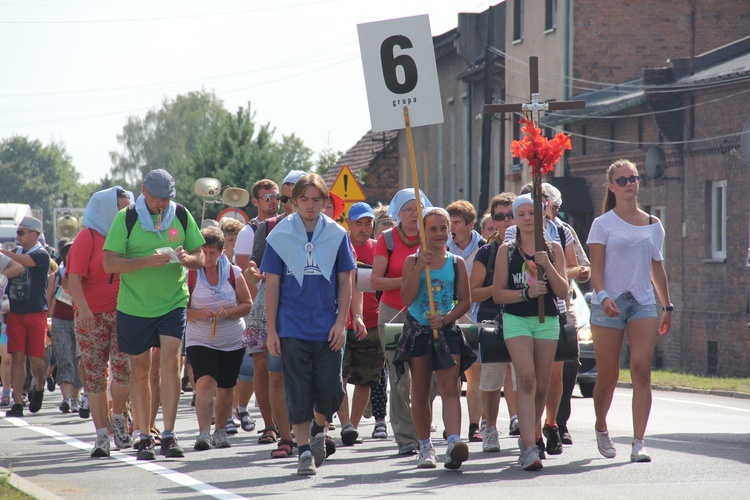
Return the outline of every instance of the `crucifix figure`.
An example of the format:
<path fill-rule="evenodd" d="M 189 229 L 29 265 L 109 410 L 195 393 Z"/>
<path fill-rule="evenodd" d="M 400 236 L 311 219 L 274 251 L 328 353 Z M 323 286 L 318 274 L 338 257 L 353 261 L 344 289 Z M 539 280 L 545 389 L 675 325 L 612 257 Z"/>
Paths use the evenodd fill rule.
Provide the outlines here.
<path fill-rule="evenodd" d="M 523 112 L 526 116 L 530 114 L 534 125 L 539 126 L 539 115 L 541 111 L 556 110 L 581 109 L 585 107 L 585 101 L 568 101 L 540 102 L 538 71 L 538 56 L 530 56 L 529 61 L 530 103 L 502 104 L 495 104 L 485 105 L 484 109 L 485 113 Z M 541 198 L 541 171 L 535 171 L 533 177 L 534 220 L 535 240 L 535 251 L 542 251 L 544 247 L 544 234 L 543 217 Z M 538 300 L 539 308 L 539 321 L 544 323 L 544 309 L 543 298 L 541 295 Z M 543 279 L 543 271 L 540 266 L 537 270 L 537 279 Z"/>

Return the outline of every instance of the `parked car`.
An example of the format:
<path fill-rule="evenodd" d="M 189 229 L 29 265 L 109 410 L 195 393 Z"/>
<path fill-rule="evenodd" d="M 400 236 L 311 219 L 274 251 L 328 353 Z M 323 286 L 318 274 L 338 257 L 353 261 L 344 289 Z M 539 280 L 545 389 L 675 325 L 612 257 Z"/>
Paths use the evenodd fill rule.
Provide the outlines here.
<path fill-rule="evenodd" d="M 573 304 L 576 309 L 578 324 L 578 337 L 581 365 L 579 369 L 578 382 L 581 394 L 586 398 L 593 397 L 593 391 L 597 376 L 597 372 L 590 323 L 591 310 L 590 307 L 590 299 L 591 293 L 584 294 L 580 289 L 577 283 L 574 280 L 571 285 L 573 289 Z"/>

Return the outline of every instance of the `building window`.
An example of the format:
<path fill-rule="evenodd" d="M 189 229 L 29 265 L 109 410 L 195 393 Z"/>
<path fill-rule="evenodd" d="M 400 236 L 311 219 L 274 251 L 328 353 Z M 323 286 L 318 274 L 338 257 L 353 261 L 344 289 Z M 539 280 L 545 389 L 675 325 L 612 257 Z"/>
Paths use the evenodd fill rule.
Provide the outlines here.
<path fill-rule="evenodd" d="M 551 31 L 556 29 L 557 25 L 557 0 L 545 0 L 545 31 Z"/>
<path fill-rule="evenodd" d="M 513 5 L 513 41 L 521 41 L 523 38 L 523 8 L 524 4 L 523 0 L 514 0 Z"/>
<path fill-rule="evenodd" d="M 709 250 L 708 254 L 711 259 L 718 260 L 726 260 L 726 192 L 727 184 L 726 180 L 707 182 L 707 191 L 706 218 L 708 225 L 708 232 L 707 237 Z"/>
<path fill-rule="evenodd" d="M 658 218 L 661 222 L 662 226 L 666 229 L 666 206 L 652 206 L 648 211 L 648 213 Z M 666 259 L 666 244 L 665 246 L 667 240 L 666 236 L 663 242 L 661 250 L 663 259 Z"/>

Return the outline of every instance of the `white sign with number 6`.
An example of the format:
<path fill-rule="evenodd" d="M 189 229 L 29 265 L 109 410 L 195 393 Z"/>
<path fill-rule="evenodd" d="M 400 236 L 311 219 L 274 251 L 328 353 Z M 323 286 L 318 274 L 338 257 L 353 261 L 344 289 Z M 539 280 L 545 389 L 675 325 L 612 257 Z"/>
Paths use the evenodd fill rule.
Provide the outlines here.
<path fill-rule="evenodd" d="M 435 56 L 428 15 L 409 17 L 357 25 L 372 128 L 373 132 L 405 128 L 403 107 L 408 106 L 411 127 L 443 123 L 443 116 Z"/>

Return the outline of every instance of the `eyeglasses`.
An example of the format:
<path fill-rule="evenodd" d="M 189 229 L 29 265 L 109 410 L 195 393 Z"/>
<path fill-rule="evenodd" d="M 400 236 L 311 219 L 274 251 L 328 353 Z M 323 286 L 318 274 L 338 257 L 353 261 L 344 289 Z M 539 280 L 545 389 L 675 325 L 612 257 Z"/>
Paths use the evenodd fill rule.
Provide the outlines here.
<path fill-rule="evenodd" d="M 635 185 L 639 183 L 639 176 L 637 175 L 632 175 L 629 177 L 621 177 L 617 178 L 614 182 L 620 187 L 625 187 L 628 183 L 628 182 Z"/>
<path fill-rule="evenodd" d="M 21 230 L 17 230 L 19 231 L 16 231 L 16 235 L 19 236 L 25 236 L 26 232 Z"/>
<path fill-rule="evenodd" d="M 278 199 L 282 202 L 281 203 L 285 204 L 291 201 L 291 198 L 287 196 L 283 195 L 280 195 Z"/>
<path fill-rule="evenodd" d="M 509 220 L 513 220 L 514 218 L 513 213 L 511 210 L 510 212 L 504 213 L 500 212 L 493 215 L 492 218 L 495 221 L 503 222 L 506 218 Z"/>
<path fill-rule="evenodd" d="M 266 194 L 259 197 L 256 199 L 261 199 L 267 202 L 269 202 L 273 200 L 278 200 L 283 197 L 280 194 L 276 193 L 272 193 L 270 194 Z"/>

